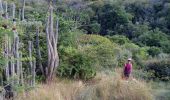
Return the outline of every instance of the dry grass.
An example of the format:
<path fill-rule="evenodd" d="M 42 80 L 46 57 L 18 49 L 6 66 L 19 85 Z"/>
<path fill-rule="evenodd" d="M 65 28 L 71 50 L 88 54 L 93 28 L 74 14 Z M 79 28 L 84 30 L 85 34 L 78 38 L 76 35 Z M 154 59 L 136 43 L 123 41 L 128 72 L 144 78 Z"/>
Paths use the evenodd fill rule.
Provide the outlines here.
<path fill-rule="evenodd" d="M 50 85 L 39 85 L 39 88 L 36 89 L 31 91 L 24 96 L 22 95 L 18 97 L 21 97 L 16 100 L 152 100 L 153 98 L 150 92 L 150 89 L 144 81 L 142 81 L 131 79 L 127 82 L 127 81 L 121 79 L 121 75 L 119 74 L 114 75 L 116 76 L 111 76 L 100 74 L 93 80 L 95 81 L 90 81 L 88 85 L 80 81 L 57 81 L 53 83 Z"/>
<path fill-rule="evenodd" d="M 82 82 L 80 81 L 71 81 L 63 80 L 61 81 L 56 81 L 50 84 L 46 85 L 47 84 L 42 84 L 40 85 L 35 89 L 27 93 L 20 94 L 17 99 L 18 100 L 76 100 L 74 99 L 77 92 L 81 90 L 84 86 Z"/>

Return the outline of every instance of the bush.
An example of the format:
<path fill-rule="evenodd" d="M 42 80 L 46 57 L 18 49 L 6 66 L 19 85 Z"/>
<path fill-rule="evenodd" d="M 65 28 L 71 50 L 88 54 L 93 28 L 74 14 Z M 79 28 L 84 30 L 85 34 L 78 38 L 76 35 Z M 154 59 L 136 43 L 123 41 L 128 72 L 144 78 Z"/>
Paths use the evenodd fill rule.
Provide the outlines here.
<path fill-rule="evenodd" d="M 136 42 L 141 45 L 145 45 L 154 47 L 154 46 L 162 49 L 165 53 L 169 53 L 170 49 L 170 43 L 169 45 L 170 40 L 168 35 L 162 32 L 158 29 L 154 29 L 156 30 L 146 32 L 145 34 L 140 35 Z M 151 49 L 155 49 L 157 48 L 153 48 Z M 155 50 L 158 51 L 158 50 L 159 49 Z"/>
<path fill-rule="evenodd" d="M 160 54 L 161 52 L 161 50 L 157 47 L 150 47 L 148 51 L 149 55 L 152 55 L 150 56 L 154 57 Z"/>
<path fill-rule="evenodd" d="M 116 61 L 116 55 L 119 54 L 120 50 L 121 49 L 117 46 L 119 45 L 114 44 L 108 39 L 104 37 L 96 35 L 85 35 L 81 36 L 78 40 L 78 49 L 85 53 L 93 58 L 95 62 L 93 62 L 98 70 L 102 70 L 108 68 L 112 68 L 116 67 L 117 62 Z"/>
<path fill-rule="evenodd" d="M 108 37 L 111 41 L 120 45 L 122 45 L 126 43 L 129 43 L 130 41 L 126 36 L 120 35 L 116 35 L 112 36 L 107 36 L 107 39 Z"/>
<path fill-rule="evenodd" d="M 140 47 L 137 45 L 133 43 L 127 43 L 122 46 L 123 48 L 121 49 L 125 49 L 129 51 L 131 53 L 128 53 L 128 57 L 132 57 L 134 62 L 133 62 L 135 66 L 137 65 L 141 67 L 143 67 L 143 61 L 146 60 L 147 60 L 148 56 L 147 49 L 149 48 L 145 47 Z"/>
<path fill-rule="evenodd" d="M 142 69 L 140 70 L 133 70 L 133 77 L 135 77 L 137 79 L 141 79 L 144 80 L 142 79 L 149 81 L 150 81 L 150 79 L 153 75 L 153 73 L 152 72 L 148 72 Z"/>
<path fill-rule="evenodd" d="M 158 78 L 158 79 L 166 81 L 170 80 L 170 60 L 164 60 L 166 59 L 162 60 L 155 60 L 147 61 L 146 64 L 146 70 L 154 73 L 154 78 L 153 76 L 154 79 Z"/>
<path fill-rule="evenodd" d="M 81 79 L 89 79 L 94 77 L 96 73 L 95 68 L 93 66 L 93 59 L 89 56 L 84 53 L 81 52 L 74 48 L 70 47 L 60 47 L 60 51 L 61 55 L 60 60 L 60 65 L 58 69 L 58 73 L 56 73 L 60 76 L 63 76 L 72 78 Z"/>

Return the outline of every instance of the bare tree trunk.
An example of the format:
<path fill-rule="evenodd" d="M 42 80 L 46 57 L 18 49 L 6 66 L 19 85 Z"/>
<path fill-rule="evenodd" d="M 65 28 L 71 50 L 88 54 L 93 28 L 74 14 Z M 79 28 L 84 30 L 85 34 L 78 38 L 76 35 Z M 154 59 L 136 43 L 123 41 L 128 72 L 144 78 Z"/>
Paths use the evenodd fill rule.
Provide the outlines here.
<path fill-rule="evenodd" d="M 54 34 L 53 21 L 53 8 L 50 4 L 49 10 L 49 14 L 47 22 L 46 31 L 47 42 L 48 54 L 48 65 L 46 71 L 47 73 L 46 78 L 46 82 L 48 82 L 52 81 L 53 77 L 54 77 L 54 73 L 55 73 L 57 66 L 58 68 L 59 62 L 59 61 L 57 49 L 57 42 L 56 42 L 58 34 L 57 32 L 55 33 Z M 57 28 L 56 30 L 58 30 Z"/>
<path fill-rule="evenodd" d="M 0 0 L 0 14 L 1 18 L 3 13 L 4 13 L 3 9 L 2 0 Z"/>
<path fill-rule="evenodd" d="M 16 7 L 14 3 L 12 5 L 12 18 L 15 19 L 15 13 Z"/>
<path fill-rule="evenodd" d="M 32 55 L 32 46 L 33 48 L 32 44 L 33 46 L 32 41 L 28 41 L 29 46 L 28 51 L 29 49 L 29 61 L 30 67 L 29 71 L 31 76 L 30 83 L 31 87 L 33 85 L 32 82 L 33 84 L 32 79 L 32 74 L 33 64 L 32 60 L 33 62 Z"/>
<path fill-rule="evenodd" d="M 36 71 L 35 73 L 36 65 L 36 60 L 34 59 L 33 63 L 32 74 L 33 78 L 32 82 L 32 86 L 35 87 L 35 83 Z"/>
<path fill-rule="evenodd" d="M 22 20 L 26 19 L 24 18 L 25 16 L 25 0 L 23 0 L 22 9 Z"/>
<path fill-rule="evenodd" d="M 20 76 L 21 80 L 20 78 L 21 81 L 20 82 L 23 87 L 24 83 L 23 73 L 22 60 L 22 53 L 20 53 Z"/>
<path fill-rule="evenodd" d="M 11 59 L 11 74 L 12 80 L 12 84 L 13 86 L 15 82 L 14 81 L 15 75 L 15 71 L 14 60 L 14 56 L 12 54 Z"/>
<path fill-rule="evenodd" d="M 18 34 L 16 30 L 14 30 L 13 33 L 14 34 L 12 46 L 12 54 L 11 52 L 13 59 L 12 68 L 13 72 L 12 70 L 12 76 L 14 76 L 16 76 L 12 78 L 14 78 L 14 84 L 19 84 L 19 51 L 18 53 L 19 47 L 19 39 Z"/>
<path fill-rule="evenodd" d="M 15 42 L 16 40 L 15 44 L 16 46 L 15 57 L 16 55 L 15 59 L 16 57 L 16 61 L 17 75 L 17 84 L 19 84 L 20 76 L 20 65 L 19 58 L 20 60 L 19 55 L 19 37 L 17 35 Z"/>
<path fill-rule="evenodd" d="M 19 14 L 18 17 L 20 21 L 21 19 L 21 9 L 19 9 Z"/>
<path fill-rule="evenodd" d="M 36 51 L 38 58 L 37 56 L 38 64 L 38 65 L 41 70 L 43 76 L 45 76 L 45 74 L 42 64 L 42 60 L 40 48 L 39 43 L 39 28 L 38 26 L 36 33 L 36 49 L 37 47 Z"/>
<path fill-rule="evenodd" d="M 5 38 L 6 38 L 5 48 L 5 52 L 6 66 L 5 71 L 6 75 L 5 75 L 8 82 L 9 80 L 9 61 L 7 60 L 9 60 L 8 56 L 9 58 L 9 49 L 8 51 L 9 46 L 8 41 L 9 43 L 8 39 L 9 41 L 8 37 L 9 38 L 6 34 Z"/>
<path fill-rule="evenodd" d="M 8 46 L 9 50 L 9 58 L 10 62 L 9 60 L 10 66 L 10 72 L 12 80 L 11 81 L 12 85 L 14 85 L 15 69 L 14 62 L 14 55 L 13 51 L 15 51 L 13 49 L 15 48 L 12 47 L 13 43 L 12 45 L 11 40 L 12 39 L 8 38 L 8 44 L 9 48 Z"/>
<path fill-rule="evenodd" d="M 5 0 L 4 4 L 5 2 L 5 18 L 8 19 L 8 4 Z"/>

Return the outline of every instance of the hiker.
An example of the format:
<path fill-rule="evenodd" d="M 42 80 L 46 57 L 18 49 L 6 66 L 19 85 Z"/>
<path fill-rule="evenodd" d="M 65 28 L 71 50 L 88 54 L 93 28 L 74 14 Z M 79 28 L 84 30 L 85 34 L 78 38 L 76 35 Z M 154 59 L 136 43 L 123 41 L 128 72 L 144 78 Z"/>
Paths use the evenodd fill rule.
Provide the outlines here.
<path fill-rule="evenodd" d="M 131 64 L 132 59 L 130 58 L 128 58 L 128 60 L 126 64 L 124 66 L 124 71 L 123 69 L 124 77 L 126 80 L 129 79 L 130 76 L 132 71 L 132 62 Z"/>

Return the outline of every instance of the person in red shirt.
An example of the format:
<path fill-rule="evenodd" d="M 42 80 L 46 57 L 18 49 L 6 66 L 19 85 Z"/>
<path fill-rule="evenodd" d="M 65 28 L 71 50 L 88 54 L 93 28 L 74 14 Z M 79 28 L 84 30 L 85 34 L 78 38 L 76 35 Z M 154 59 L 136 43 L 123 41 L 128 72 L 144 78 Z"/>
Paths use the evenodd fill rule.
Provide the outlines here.
<path fill-rule="evenodd" d="M 123 73 L 124 71 L 124 77 L 126 80 L 129 79 L 130 76 L 132 72 L 132 62 L 131 64 L 132 59 L 130 58 L 129 57 L 127 63 L 125 63 Z"/>

